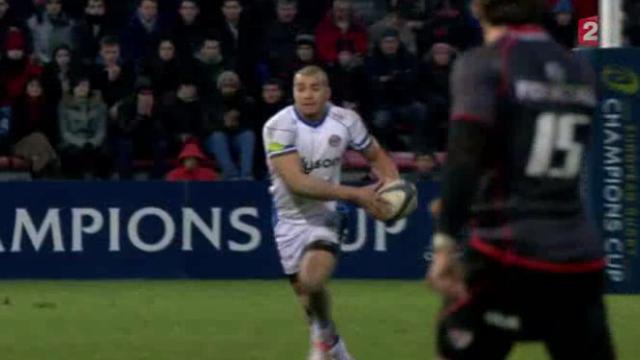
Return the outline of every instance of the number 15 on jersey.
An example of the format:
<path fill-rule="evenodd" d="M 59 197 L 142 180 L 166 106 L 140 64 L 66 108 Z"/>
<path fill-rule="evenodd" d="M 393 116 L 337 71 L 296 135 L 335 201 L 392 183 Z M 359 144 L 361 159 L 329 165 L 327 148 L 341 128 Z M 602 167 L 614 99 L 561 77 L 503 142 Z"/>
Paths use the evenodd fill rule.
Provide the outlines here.
<path fill-rule="evenodd" d="M 526 169 L 526 175 L 532 177 L 546 177 L 562 179 L 572 179 L 579 173 L 584 151 L 584 145 L 577 140 L 576 136 L 578 127 L 589 125 L 591 120 L 589 116 L 583 114 L 546 112 L 540 114 L 536 120 L 536 124 L 531 152 Z M 559 164 L 554 164 L 554 158 L 558 155 L 564 155 L 564 160 Z"/>

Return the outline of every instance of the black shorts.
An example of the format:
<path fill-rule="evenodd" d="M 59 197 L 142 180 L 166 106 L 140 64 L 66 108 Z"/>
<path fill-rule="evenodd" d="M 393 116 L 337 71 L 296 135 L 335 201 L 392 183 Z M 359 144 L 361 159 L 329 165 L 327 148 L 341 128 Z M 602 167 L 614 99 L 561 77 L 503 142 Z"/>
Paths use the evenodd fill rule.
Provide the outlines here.
<path fill-rule="evenodd" d="M 553 360 L 608 360 L 615 359 L 603 302 L 603 287 L 604 277 L 601 272 L 566 274 L 540 272 L 502 265 L 480 254 L 473 252 L 466 256 L 467 272 L 467 283 L 471 294 L 468 299 L 446 301 L 438 321 L 437 341 L 439 354 L 442 359 L 455 360 L 463 359 L 484 360 L 505 359 L 516 341 L 543 341 Z"/>

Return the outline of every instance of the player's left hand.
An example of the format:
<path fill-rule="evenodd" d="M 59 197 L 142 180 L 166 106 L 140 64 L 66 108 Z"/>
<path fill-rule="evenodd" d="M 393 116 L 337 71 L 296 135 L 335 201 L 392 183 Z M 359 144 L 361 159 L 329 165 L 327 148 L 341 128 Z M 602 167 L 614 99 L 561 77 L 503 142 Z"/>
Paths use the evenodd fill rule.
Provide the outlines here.
<path fill-rule="evenodd" d="M 450 298 L 459 299 L 467 296 L 467 290 L 464 281 L 464 275 L 462 266 L 457 258 L 455 246 L 442 246 L 435 247 L 430 267 L 427 273 L 427 284 L 436 291 Z"/>

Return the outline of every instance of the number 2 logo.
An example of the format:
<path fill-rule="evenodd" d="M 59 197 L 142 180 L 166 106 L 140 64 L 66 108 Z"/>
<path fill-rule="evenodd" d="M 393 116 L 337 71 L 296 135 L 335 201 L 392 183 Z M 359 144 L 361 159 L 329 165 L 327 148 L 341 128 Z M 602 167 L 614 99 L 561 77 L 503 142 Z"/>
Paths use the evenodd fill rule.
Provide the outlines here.
<path fill-rule="evenodd" d="M 588 21 L 590 22 L 585 22 L 582 29 L 586 31 L 583 36 L 583 40 L 586 41 L 590 41 L 597 42 L 598 40 L 598 22 L 592 21 Z"/>

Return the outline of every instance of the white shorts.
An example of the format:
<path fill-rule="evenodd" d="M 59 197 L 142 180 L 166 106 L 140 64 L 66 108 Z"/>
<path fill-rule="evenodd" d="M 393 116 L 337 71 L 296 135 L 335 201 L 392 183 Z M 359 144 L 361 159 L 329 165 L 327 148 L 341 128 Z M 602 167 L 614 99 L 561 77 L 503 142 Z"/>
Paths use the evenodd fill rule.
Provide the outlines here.
<path fill-rule="evenodd" d="M 300 263 L 307 246 L 317 241 L 327 241 L 339 245 L 342 239 L 344 223 L 327 223 L 320 219 L 316 222 L 306 223 L 288 221 L 283 219 L 276 224 L 274 234 L 282 266 L 285 274 L 290 275 L 297 274 L 300 270 Z"/>

